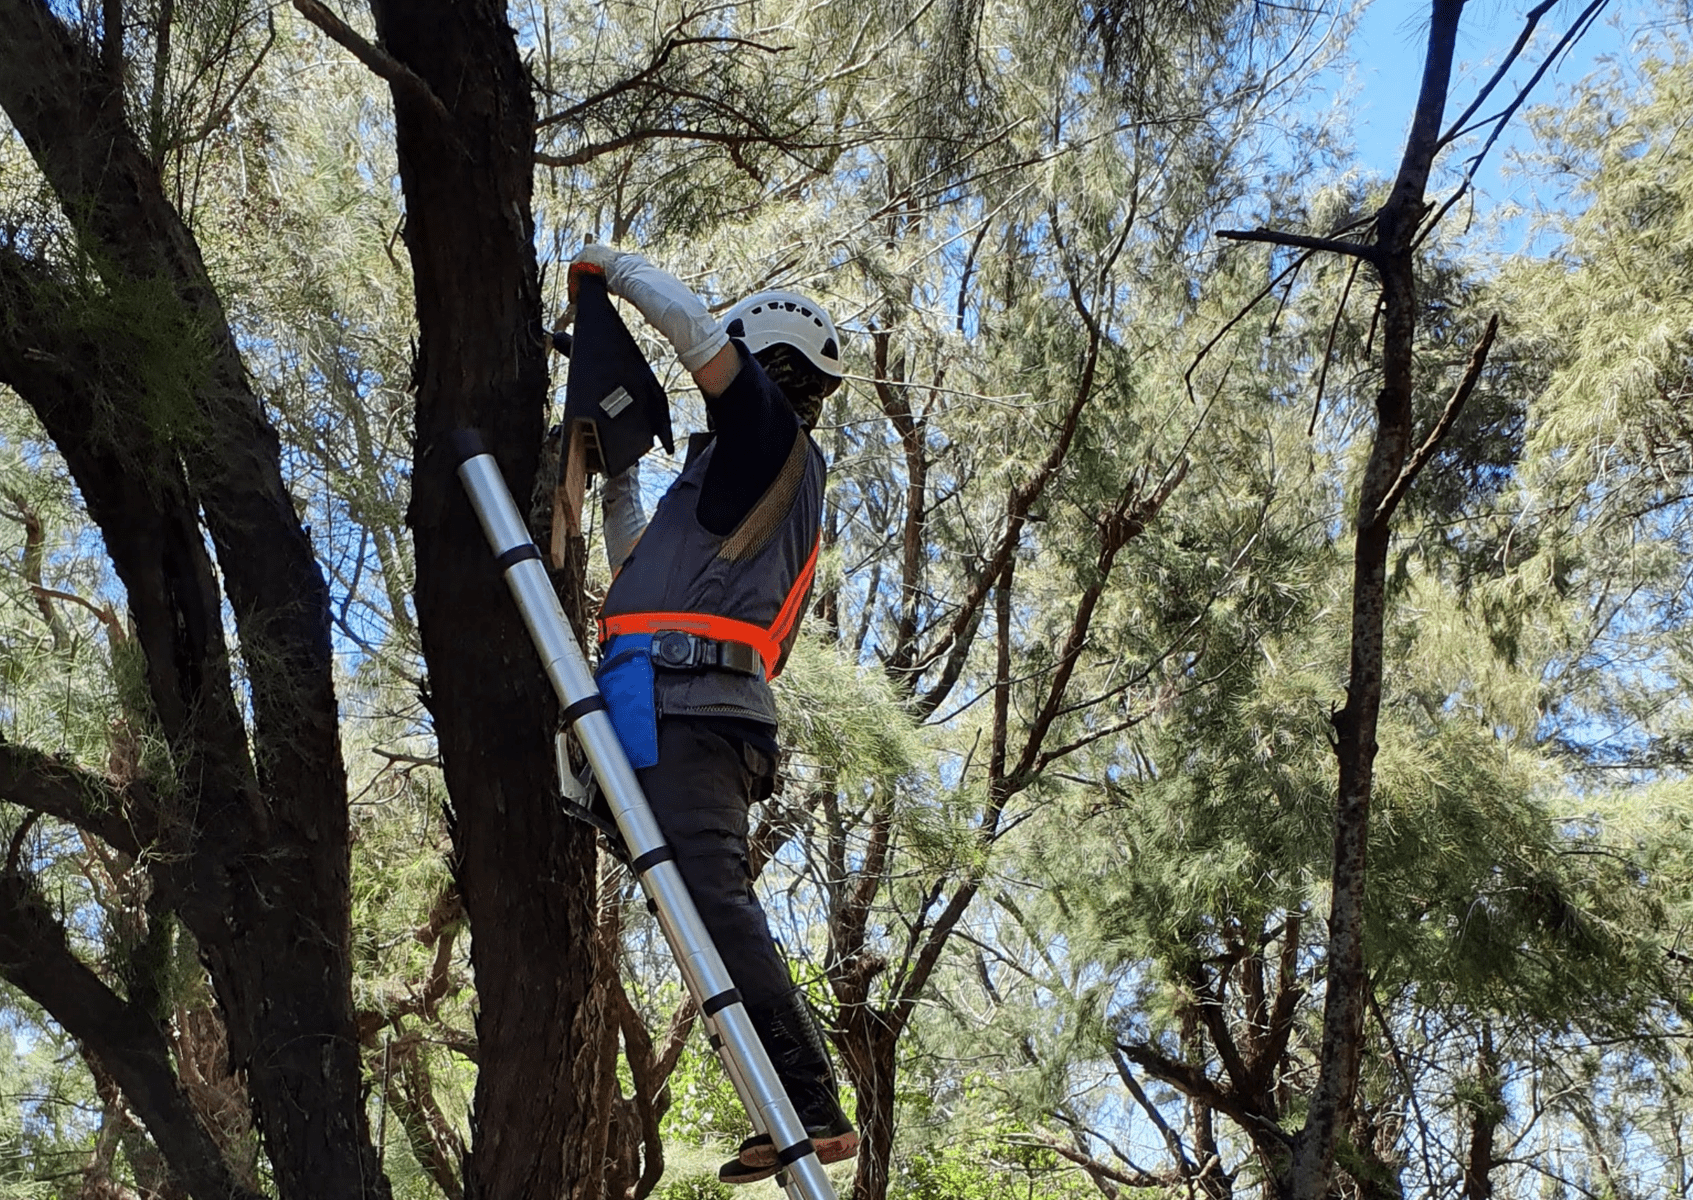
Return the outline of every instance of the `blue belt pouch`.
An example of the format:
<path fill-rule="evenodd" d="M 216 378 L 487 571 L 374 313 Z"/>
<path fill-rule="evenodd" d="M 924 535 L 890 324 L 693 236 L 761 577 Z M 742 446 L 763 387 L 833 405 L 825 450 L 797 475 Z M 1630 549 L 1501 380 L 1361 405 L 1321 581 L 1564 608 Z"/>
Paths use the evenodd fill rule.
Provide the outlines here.
<path fill-rule="evenodd" d="M 650 634 L 633 634 L 614 637 L 604 648 L 602 661 L 595 676 L 598 687 L 607 704 L 612 724 L 631 766 L 640 769 L 655 766 L 658 761 L 657 718 L 654 688 L 654 672 L 650 652 L 652 638 Z"/>

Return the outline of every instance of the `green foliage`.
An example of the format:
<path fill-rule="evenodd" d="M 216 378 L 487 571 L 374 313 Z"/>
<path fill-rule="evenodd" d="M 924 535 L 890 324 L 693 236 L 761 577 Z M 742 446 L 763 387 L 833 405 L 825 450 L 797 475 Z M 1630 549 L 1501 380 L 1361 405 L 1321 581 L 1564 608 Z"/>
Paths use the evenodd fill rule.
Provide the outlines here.
<path fill-rule="evenodd" d="M 9 986 L 0 983 L 0 999 L 5 1005 L 5 1020 L 0 1025 L 0 1194 L 12 1200 L 54 1200 L 61 1195 L 62 1177 L 76 1172 L 86 1161 L 100 1123 L 100 1107 L 70 1038 L 41 1017 L 40 1011 Z"/>
<path fill-rule="evenodd" d="M 731 1200 L 735 1190 L 708 1173 L 685 1176 L 663 1182 L 653 1194 L 657 1200 Z"/>
<path fill-rule="evenodd" d="M 843 791 L 852 792 L 909 777 L 923 759 L 922 743 L 905 704 L 884 673 L 851 662 L 842 650 L 812 637 L 799 638 L 775 689 L 783 728 L 805 748 L 814 765 Z"/>
<path fill-rule="evenodd" d="M 890 1195 L 893 1200 L 1000 1200 L 1007 1197 L 1026 1197 L 1030 1200 L 1081 1200 L 1098 1194 L 1096 1189 L 1052 1151 L 1013 1140 L 1021 1133 L 1012 1123 L 996 1130 L 997 1138 L 967 1138 L 958 1143 L 902 1159 Z M 1121 1193 L 1126 1199 L 1158 1194 L 1147 1189 L 1128 1189 Z"/>
<path fill-rule="evenodd" d="M 694 1039 L 684 1052 L 670 1081 L 671 1107 L 663 1119 L 661 1129 L 666 1140 L 717 1141 L 733 1146 L 753 1132 L 751 1124 L 720 1061 L 700 1039 Z"/>

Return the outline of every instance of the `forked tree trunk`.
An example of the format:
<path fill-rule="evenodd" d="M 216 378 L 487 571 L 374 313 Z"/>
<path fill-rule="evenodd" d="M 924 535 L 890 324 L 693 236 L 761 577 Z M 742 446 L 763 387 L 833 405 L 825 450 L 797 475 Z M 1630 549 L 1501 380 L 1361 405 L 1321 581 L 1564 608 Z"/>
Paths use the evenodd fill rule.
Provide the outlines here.
<path fill-rule="evenodd" d="M 146 296 L 147 327 L 97 341 L 54 267 L 12 256 L 0 269 L 8 317 L 0 344 L 0 376 L 30 403 L 67 462 L 125 588 L 157 730 L 171 744 L 178 796 L 127 790 L 111 809 L 83 802 L 52 809 L 134 856 L 148 855 L 160 906 L 172 908 L 193 933 L 228 1023 L 230 1056 L 246 1076 L 282 1197 L 386 1197 L 364 1116 L 351 987 L 347 802 L 333 683 L 326 583 L 282 478 L 277 435 L 264 416 L 198 247 L 126 118 L 121 40 L 113 30 L 99 55 L 85 28 L 68 26 L 45 0 L 0 0 L 0 101 L 76 228 L 78 245 L 100 277 L 76 304 L 135 305 Z M 154 1014 L 118 998 L 72 956 L 54 916 L 19 872 L 5 872 L 10 911 L 7 972 L 52 995 L 44 1004 L 109 1067 L 169 1160 L 199 1195 L 227 1195 L 239 1189 L 182 1095 Z M 156 351 L 170 338 L 191 366 L 181 390 L 158 389 L 122 356 L 128 339 L 150 338 Z M 226 598 L 247 669 L 248 694 L 237 699 L 223 629 Z M 32 783 L 45 784 L 64 769 L 50 764 Z M 145 418 L 169 410 L 176 423 Z"/>

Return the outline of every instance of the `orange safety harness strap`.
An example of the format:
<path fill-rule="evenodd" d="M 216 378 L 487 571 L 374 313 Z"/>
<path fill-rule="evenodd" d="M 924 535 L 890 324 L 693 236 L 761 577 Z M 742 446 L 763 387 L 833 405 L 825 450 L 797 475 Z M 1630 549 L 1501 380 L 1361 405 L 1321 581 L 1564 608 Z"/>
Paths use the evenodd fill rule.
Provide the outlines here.
<path fill-rule="evenodd" d="M 757 651 L 763 661 L 767 680 L 776 678 L 783 644 L 797 623 L 813 581 L 821 541 L 819 533 L 806 562 L 798 574 L 775 619 L 768 628 L 726 617 L 700 613 L 668 612 L 627 613 L 600 617 L 598 621 L 599 639 L 602 643 L 615 636 L 678 630 L 718 640 L 745 644 Z"/>

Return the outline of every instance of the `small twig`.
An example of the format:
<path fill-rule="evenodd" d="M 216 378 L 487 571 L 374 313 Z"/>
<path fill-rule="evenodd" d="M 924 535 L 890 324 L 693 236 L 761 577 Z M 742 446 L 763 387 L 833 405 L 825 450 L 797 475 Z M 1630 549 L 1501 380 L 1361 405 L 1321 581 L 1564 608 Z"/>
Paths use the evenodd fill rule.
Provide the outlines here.
<path fill-rule="evenodd" d="M 1178 1182 L 1178 1177 L 1173 1174 L 1159 1174 L 1148 1172 L 1129 1173 L 1064 1144 L 1060 1139 L 1041 1134 L 1005 1138 L 1008 1145 L 1036 1146 L 1048 1149 L 1081 1168 L 1090 1175 L 1135 1189 L 1168 1187 Z"/>
<path fill-rule="evenodd" d="M 774 133 L 724 132 L 699 129 L 666 127 L 635 130 L 601 142 L 592 143 L 568 154 L 558 155 L 537 151 L 533 157 L 537 165 L 565 169 L 580 166 L 598 157 L 650 140 L 679 140 L 728 145 L 732 149 L 752 143 L 779 145 L 784 152 L 804 150 L 831 149 L 852 144 L 829 141 L 811 142 L 788 140 Z"/>
<path fill-rule="evenodd" d="M 1354 261 L 1328 333 L 1323 360 L 1319 371 L 1313 408 L 1307 431 L 1308 438 L 1314 434 L 1322 400 L 1336 336 L 1355 279 L 1363 260 Z"/>
<path fill-rule="evenodd" d="M 1228 332 L 1248 315 L 1268 295 L 1285 279 L 1300 269 L 1310 258 L 1313 252 L 1309 251 L 1300 256 L 1266 285 L 1235 314 L 1198 352 L 1184 374 L 1184 384 L 1190 404 L 1198 404 L 1197 398 L 1193 393 L 1192 374 Z"/>
<path fill-rule="evenodd" d="M 397 90 L 403 91 L 428 106 L 449 130 L 456 125 L 452 114 L 426 81 L 383 49 L 370 43 L 317 0 L 292 0 L 294 7 L 329 37 Z"/>
<path fill-rule="evenodd" d="M 574 119 L 592 108 L 639 86 L 664 67 L 675 50 L 682 47 L 696 45 L 732 45 L 746 47 L 773 55 L 792 50 L 792 46 L 768 45 L 743 38 L 727 36 L 701 36 L 682 38 L 672 36 L 668 38 L 644 68 L 591 96 L 585 98 L 560 111 L 538 119 L 535 126 L 537 132 Z"/>
<path fill-rule="evenodd" d="M 1456 420 L 1479 379 L 1498 327 L 1499 317 L 1495 313 L 1490 319 L 1482 338 L 1466 366 L 1465 373 L 1434 426 L 1403 469 L 1372 516 L 1372 524 L 1380 525 L 1390 517 L 1419 473 L 1436 451 Z"/>
<path fill-rule="evenodd" d="M 161 146 L 161 154 L 183 149 L 204 140 L 227 122 L 237 101 L 255 76 L 276 41 L 276 31 L 273 17 L 267 15 L 268 35 L 266 40 L 224 101 L 193 133 L 173 140 L 167 145 Z"/>
<path fill-rule="evenodd" d="M 378 1138 L 378 1170 L 381 1170 L 385 1153 L 385 1141 L 387 1118 L 387 1099 L 389 1087 L 391 1044 L 391 1035 L 385 1034 L 383 1050 L 382 1083 L 380 1094 L 380 1108 Z"/>
<path fill-rule="evenodd" d="M 1202 362 L 1230 330 L 1244 318 L 1285 279 L 1294 275 L 1317 251 L 1313 249 L 1307 249 L 1242 307 L 1200 350 L 1184 373 L 1184 384 L 1190 403 L 1199 403 L 1193 391 L 1192 376 Z M 1341 235 L 1371 224 L 1377 219 L 1373 213 L 1333 230 L 1323 241 L 1334 241 Z M 1340 243 L 1352 247 L 1356 243 Z"/>

